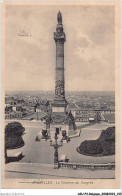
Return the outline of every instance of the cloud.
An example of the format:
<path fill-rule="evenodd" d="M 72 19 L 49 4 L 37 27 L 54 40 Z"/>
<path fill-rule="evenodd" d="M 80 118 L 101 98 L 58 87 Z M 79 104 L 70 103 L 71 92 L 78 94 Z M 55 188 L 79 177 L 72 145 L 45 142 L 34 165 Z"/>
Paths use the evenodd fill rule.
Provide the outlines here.
<path fill-rule="evenodd" d="M 77 35 L 78 38 L 79 44 L 82 48 L 91 47 L 93 46 L 93 42 L 89 39 L 88 35 L 86 35 L 82 34 L 80 29 L 77 28 L 77 32 L 78 30 Z"/>
<path fill-rule="evenodd" d="M 63 17 L 64 32 L 66 33 L 65 54 L 65 81 L 67 90 L 87 90 L 92 89 L 96 90 L 107 89 L 114 89 L 114 74 L 115 70 L 114 59 L 115 48 L 114 43 L 114 9 L 110 6 L 88 6 L 86 10 L 86 6 L 14 6 L 8 6 L 6 10 L 6 82 L 6 90 L 23 90 L 21 89 L 30 90 L 38 90 L 36 89 L 54 90 L 55 76 L 55 67 L 56 61 L 55 57 L 56 53 L 55 43 L 53 37 L 53 33 L 56 29 L 57 19 L 57 13 L 60 7 Z M 19 37 L 18 34 L 22 29 L 32 35 L 30 37 Z"/>

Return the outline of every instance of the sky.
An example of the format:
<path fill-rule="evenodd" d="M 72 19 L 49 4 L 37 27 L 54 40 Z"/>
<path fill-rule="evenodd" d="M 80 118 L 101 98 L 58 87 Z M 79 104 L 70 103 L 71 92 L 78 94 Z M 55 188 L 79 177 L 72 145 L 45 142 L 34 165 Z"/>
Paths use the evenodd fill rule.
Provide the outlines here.
<path fill-rule="evenodd" d="M 62 15 L 63 25 L 66 38 L 64 54 L 65 78 L 65 87 L 66 91 L 115 91 L 115 14 L 114 6 L 93 6 L 95 5 L 87 6 L 72 6 L 68 5 L 62 6 L 56 5 L 26 5 L 6 5 L 5 36 L 5 87 L 6 91 L 50 91 L 55 89 L 55 76 L 56 54 L 55 42 L 53 38 L 53 34 L 56 30 L 57 20 L 57 14 L 60 9 Z M 19 36 L 20 31 L 23 31 L 32 36 Z"/>

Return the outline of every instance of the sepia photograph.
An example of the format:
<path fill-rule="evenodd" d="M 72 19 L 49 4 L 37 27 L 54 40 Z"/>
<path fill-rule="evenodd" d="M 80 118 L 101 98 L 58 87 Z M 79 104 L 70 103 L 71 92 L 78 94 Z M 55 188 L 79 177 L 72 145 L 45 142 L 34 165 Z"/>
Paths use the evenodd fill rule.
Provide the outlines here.
<path fill-rule="evenodd" d="M 119 118 L 120 107 L 119 58 L 117 59 L 116 51 L 120 52 L 117 43 L 117 37 L 119 29 L 119 23 L 116 29 L 117 22 L 116 9 L 120 6 L 114 2 L 112 3 L 74 3 L 49 2 L 45 3 L 29 2 L 13 3 L 4 3 L 3 15 L 4 29 L 3 70 L 3 86 L 2 91 L 3 99 L 3 130 L 2 128 L 3 140 L 3 164 L 2 169 L 3 187 L 8 188 L 15 188 L 14 182 L 18 183 L 18 188 L 25 186 L 37 185 L 41 188 L 46 187 L 50 188 L 55 187 L 67 188 L 84 187 L 87 183 L 91 187 L 95 187 L 94 181 L 100 186 L 111 188 L 119 187 L 119 158 L 120 154 L 119 147 L 120 129 Z"/>

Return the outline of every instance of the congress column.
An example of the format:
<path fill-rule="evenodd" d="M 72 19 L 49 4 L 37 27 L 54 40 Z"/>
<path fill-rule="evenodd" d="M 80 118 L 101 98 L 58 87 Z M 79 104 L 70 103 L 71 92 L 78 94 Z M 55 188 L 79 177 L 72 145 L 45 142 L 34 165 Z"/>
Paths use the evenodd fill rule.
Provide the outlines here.
<path fill-rule="evenodd" d="M 65 112 L 66 110 L 67 102 L 65 98 L 65 88 L 64 71 L 64 42 L 66 41 L 66 37 L 64 31 L 63 33 L 62 16 L 60 12 L 60 10 L 57 16 L 58 23 L 57 25 L 56 32 L 54 34 L 54 38 L 56 45 L 56 68 L 55 85 L 55 98 L 53 104 L 52 103 L 53 108 L 53 112 Z"/>

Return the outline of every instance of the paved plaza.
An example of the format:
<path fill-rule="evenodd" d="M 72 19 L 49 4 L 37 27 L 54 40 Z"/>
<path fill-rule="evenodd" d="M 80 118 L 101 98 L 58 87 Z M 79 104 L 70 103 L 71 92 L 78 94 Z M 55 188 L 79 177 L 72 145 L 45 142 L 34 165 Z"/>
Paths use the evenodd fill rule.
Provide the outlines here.
<path fill-rule="evenodd" d="M 14 154 L 15 153 L 19 151 L 23 152 L 24 157 L 23 158 L 20 162 L 29 163 L 51 164 L 53 164 L 54 160 L 54 150 L 52 146 L 51 148 L 49 141 L 44 141 L 36 142 L 35 139 L 38 134 L 38 133 L 43 127 L 43 122 L 20 121 L 19 121 L 25 128 L 25 134 L 23 135 L 23 139 L 25 143 L 25 145 L 21 148 L 12 150 Z M 69 162 L 84 163 L 108 163 L 113 162 L 115 161 L 115 157 L 113 154 L 112 156 L 98 157 L 87 156 L 79 154 L 76 150 L 82 141 L 87 140 L 97 140 L 101 133 L 101 130 L 105 130 L 105 129 L 110 126 L 114 126 L 112 124 L 103 123 L 99 124 L 95 124 L 84 128 L 81 128 L 81 133 L 80 137 L 72 138 L 70 142 L 68 143 L 64 143 L 62 147 L 59 148 L 59 159 L 61 155 L 66 154 L 69 159 Z M 7 125 L 8 121 L 6 121 Z M 80 127 L 80 123 L 78 126 Z"/>

